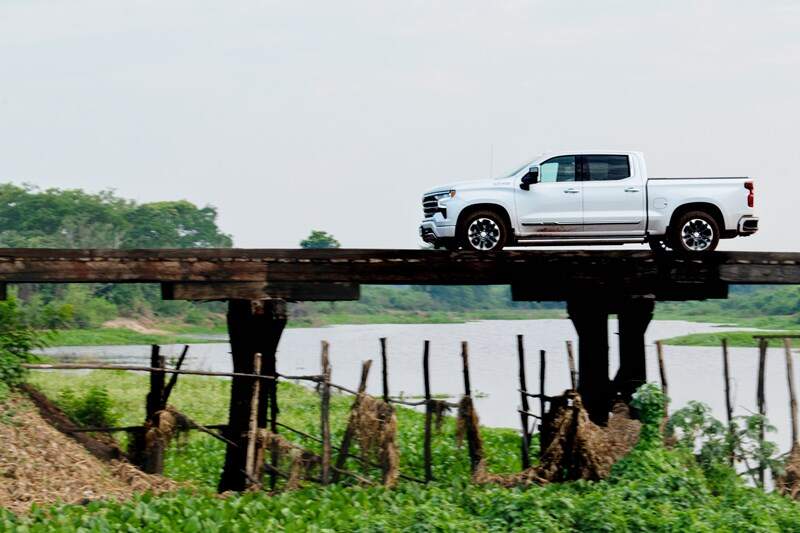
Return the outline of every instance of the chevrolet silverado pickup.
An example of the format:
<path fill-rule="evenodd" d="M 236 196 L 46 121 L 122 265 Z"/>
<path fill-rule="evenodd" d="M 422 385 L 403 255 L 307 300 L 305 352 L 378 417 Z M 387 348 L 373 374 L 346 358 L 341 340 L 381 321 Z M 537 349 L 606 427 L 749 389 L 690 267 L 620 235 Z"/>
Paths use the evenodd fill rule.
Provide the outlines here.
<path fill-rule="evenodd" d="M 758 218 L 754 216 L 754 181 L 745 177 L 648 178 L 643 153 L 627 151 L 572 151 L 547 154 L 536 158 L 501 178 L 454 183 L 434 188 L 423 195 L 424 218 L 419 231 L 422 239 L 438 248 L 495 251 L 507 246 L 647 243 L 656 251 L 672 250 L 691 255 L 714 251 L 720 239 L 751 235 L 758 230 Z"/>

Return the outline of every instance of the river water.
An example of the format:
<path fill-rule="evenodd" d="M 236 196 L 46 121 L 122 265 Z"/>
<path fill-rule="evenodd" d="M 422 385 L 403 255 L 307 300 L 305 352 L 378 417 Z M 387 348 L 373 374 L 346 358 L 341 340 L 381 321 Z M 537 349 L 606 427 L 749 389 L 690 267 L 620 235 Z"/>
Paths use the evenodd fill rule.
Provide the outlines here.
<path fill-rule="evenodd" d="M 546 394 L 560 393 L 569 386 L 565 341 L 578 339 L 570 321 L 565 319 L 544 320 L 480 321 L 461 324 L 359 325 L 285 330 L 278 349 L 278 370 L 285 374 L 306 374 L 319 373 L 320 341 L 329 340 L 333 382 L 356 389 L 362 360 L 374 359 L 369 385 L 370 393 L 380 394 L 380 370 L 379 337 L 387 337 L 390 391 L 392 395 L 422 395 L 422 349 L 424 340 L 431 340 L 430 364 L 432 391 L 455 398 L 463 392 L 460 351 L 461 340 L 469 343 L 471 381 L 481 422 L 486 425 L 518 428 L 519 422 L 518 363 L 515 335 L 524 334 L 527 362 L 528 389 L 538 393 L 539 349 L 546 349 Z M 718 419 L 724 420 L 725 410 L 721 354 L 720 348 L 665 346 L 665 360 L 672 410 L 681 407 L 692 399 L 708 403 Z M 790 446 L 790 438 L 787 382 L 783 349 L 770 349 L 767 361 L 766 390 L 768 417 L 778 431 L 770 436 L 785 452 Z M 756 412 L 756 384 L 758 353 L 756 348 L 731 348 L 730 352 L 732 387 L 736 416 Z M 77 358 L 116 363 L 149 364 L 149 346 L 52 347 L 45 352 L 68 360 Z M 648 381 L 659 381 L 654 341 L 684 334 L 727 330 L 712 324 L 657 320 L 652 322 L 646 336 Z M 228 343 L 191 345 L 185 368 L 228 372 L 232 370 Z M 617 324 L 609 321 L 612 378 L 617 368 Z M 163 346 L 163 354 L 176 357 L 183 346 Z"/>

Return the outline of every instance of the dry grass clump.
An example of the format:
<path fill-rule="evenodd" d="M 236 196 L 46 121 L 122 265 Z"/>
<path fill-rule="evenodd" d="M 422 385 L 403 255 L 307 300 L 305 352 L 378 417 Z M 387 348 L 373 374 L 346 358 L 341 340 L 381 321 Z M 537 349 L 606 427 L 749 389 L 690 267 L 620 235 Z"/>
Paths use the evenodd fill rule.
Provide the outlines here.
<path fill-rule="evenodd" d="M 785 464 L 783 474 L 775 477 L 775 485 L 776 489 L 780 494 L 787 495 L 796 500 L 800 494 L 800 445 L 794 443 L 790 451 Z"/>
<path fill-rule="evenodd" d="M 70 503 L 85 503 L 92 500 L 103 499 L 121 500 L 129 498 L 136 492 L 145 491 L 163 492 L 177 488 L 177 484 L 162 477 L 145 474 L 123 460 L 101 461 L 80 444 L 56 429 L 43 419 L 29 399 L 16 395 L 7 400 L 0 408 L 3 412 L 0 430 L 0 505 L 16 513 L 27 512 L 32 504 L 45 505 L 59 502 Z"/>
<path fill-rule="evenodd" d="M 392 405 L 365 394 L 359 394 L 354 403 L 350 415 L 348 425 L 357 441 L 363 458 L 367 460 L 373 458 L 382 465 L 383 473 L 383 484 L 388 487 L 394 486 L 399 476 L 399 451 L 396 439 L 397 427 L 396 414 Z"/>
<path fill-rule="evenodd" d="M 608 476 L 614 463 L 628 453 L 637 442 L 641 423 L 630 418 L 628 407 L 622 403 L 615 405 L 606 428 L 592 423 L 579 395 L 573 391 L 567 391 L 563 395 L 552 400 L 550 412 L 546 413 L 543 422 L 540 464 L 517 474 L 509 475 L 486 474 L 484 464 L 476 473 L 474 481 L 512 486 L 574 480 L 599 480 Z"/>
<path fill-rule="evenodd" d="M 294 490 L 300 488 L 302 480 L 312 476 L 312 470 L 321 463 L 320 458 L 311 452 L 302 448 L 278 434 L 262 428 L 258 435 L 260 452 L 257 462 L 263 464 L 263 454 L 266 450 L 270 450 L 273 458 L 278 466 L 283 462 L 288 462 L 288 469 L 285 490 Z"/>

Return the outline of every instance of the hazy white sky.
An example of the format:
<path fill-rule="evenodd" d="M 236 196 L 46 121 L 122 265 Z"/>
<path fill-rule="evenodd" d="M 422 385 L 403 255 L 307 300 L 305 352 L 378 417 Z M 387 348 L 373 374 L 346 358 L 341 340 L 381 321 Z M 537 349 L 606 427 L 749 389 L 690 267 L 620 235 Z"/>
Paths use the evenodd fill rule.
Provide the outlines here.
<path fill-rule="evenodd" d="M 438 183 L 487 176 L 492 145 L 496 173 L 547 149 L 590 146 L 641 150 L 647 153 L 651 175 L 751 175 L 757 177 L 757 206 L 763 229 L 756 237 L 723 242 L 723 249 L 800 250 L 798 197 L 800 193 L 800 3 L 793 1 L 578 1 L 518 2 L 341 0 L 334 2 L 79 0 L 0 0 L 0 179 L 60 188 L 116 189 L 120 195 L 143 201 L 183 198 L 219 207 L 221 228 L 232 234 L 238 247 L 292 247 L 313 228 L 329 230 L 347 247 L 416 247 L 421 192 Z"/>

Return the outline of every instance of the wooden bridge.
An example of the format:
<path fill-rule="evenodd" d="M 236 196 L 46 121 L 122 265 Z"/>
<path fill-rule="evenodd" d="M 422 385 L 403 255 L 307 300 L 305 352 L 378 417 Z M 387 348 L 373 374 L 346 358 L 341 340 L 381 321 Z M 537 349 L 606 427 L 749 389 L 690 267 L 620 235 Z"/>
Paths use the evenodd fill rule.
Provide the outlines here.
<path fill-rule="evenodd" d="M 718 252 L 699 259 L 637 251 L 507 251 L 483 253 L 414 250 L 298 249 L 218 249 L 136 250 L 0 249 L 0 289 L 11 283 L 160 283 L 164 299 L 228 300 L 228 322 L 234 373 L 253 374 L 253 354 L 262 353 L 261 375 L 276 376 L 275 352 L 287 319 L 284 301 L 357 300 L 361 284 L 511 285 L 514 300 L 564 301 L 579 337 L 579 391 L 593 420 L 604 424 L 613 398 L 627 399 L 646 380 L 644 334 L 652 318 L 655 301 L 726 298 L 729 284 L 800 284 L 800 253 Z M 249 379 L 233 377 L 227 438 L 237 446 L 229 446 L 220 489 L 242 490 L 245 486 L 244 465 L 251 390 Z M 613 380 L 609 375 L 608 315 L 618 315 L 620 355 L 620 366 Z M 274 380 L 265 382 L 258 405 L 259 428 L 266 421 L 268 409 L 275 409 Z"/>

